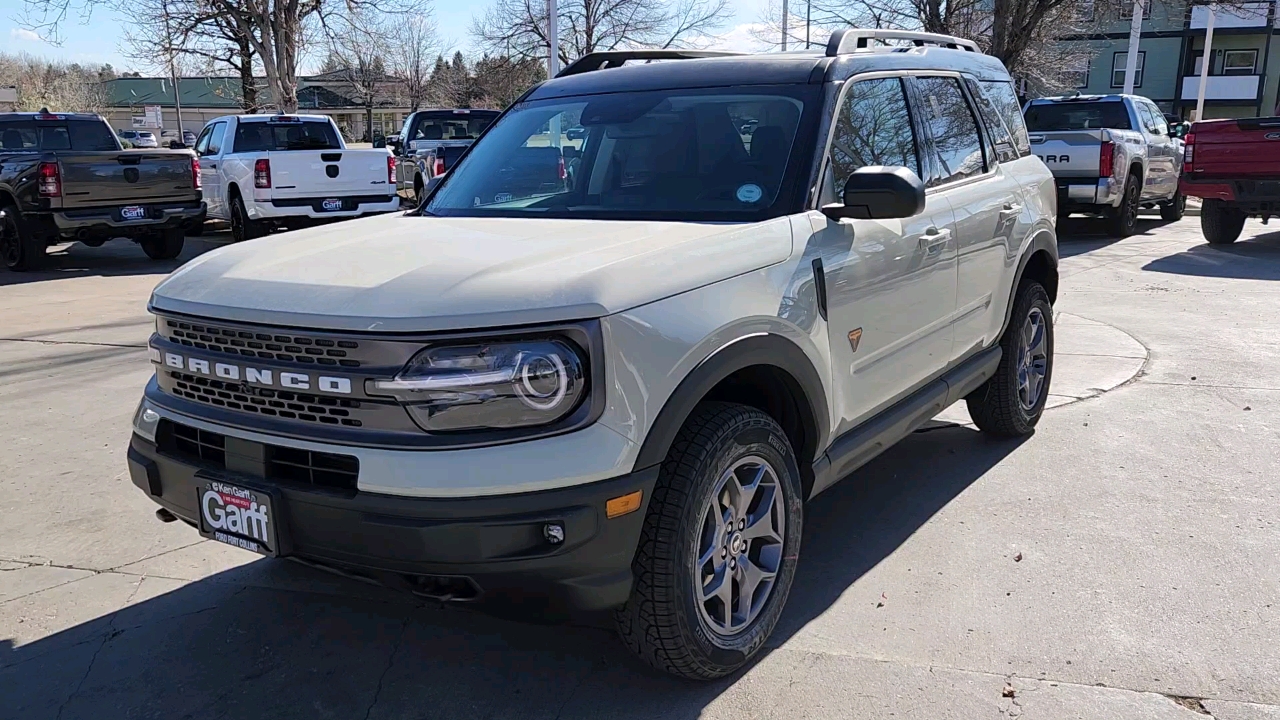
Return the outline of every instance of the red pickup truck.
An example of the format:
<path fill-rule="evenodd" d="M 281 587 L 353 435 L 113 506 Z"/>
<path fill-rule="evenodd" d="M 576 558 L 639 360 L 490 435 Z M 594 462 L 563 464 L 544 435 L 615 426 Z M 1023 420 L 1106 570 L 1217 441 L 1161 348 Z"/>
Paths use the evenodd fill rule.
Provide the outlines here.
<path fill-rule="evenodd" d="M 1184 195 L 1203 198 L 1201 225 L 1204 236 L 1210 244 L 1229 244 L 1238 240 L 1247 217 L 1260 217 L 1264 223 L 1272 216 L 1280 216 L 1280 117 L 1269 117 L 1196 122 L 1185 139 L 1185 154 L 1179 189 Z"/>

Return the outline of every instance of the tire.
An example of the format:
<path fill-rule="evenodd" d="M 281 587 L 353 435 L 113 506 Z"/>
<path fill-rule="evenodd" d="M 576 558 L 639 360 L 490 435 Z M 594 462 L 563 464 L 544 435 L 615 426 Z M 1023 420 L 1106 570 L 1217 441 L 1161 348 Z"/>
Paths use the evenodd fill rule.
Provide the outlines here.
<path fill-rule="evenodd" d="M 1002 356 L 995 373 L 989 380 L 966 397 L 969 413 L 976 426 L 987 434 L 1000 437 L 1020 437 L 1031 433 L 1043 413 L 1051 381 L 1053 365 L 1053 327 L 1052 310 L 1047 293 L 1039 283 L 1026 279 L 1019 287 L 1010 321 L 1000 341 Z"/>
<path fill-rule="evenodd" d="M 158 237 L 152 237 L 140 241 L 140 245 L 149 258 L 156 260 L 170 260 L 179 256 L 184 246 L 185 234 L 181 228 L 173 230 L 168 230 Z"/>
<path fill-rule="evenodd" d="M 230 221 L 232 237 L 234 242 L 241 242 L 258 238 L 265 234 L 261 224 L 250 219 L 241 196 L 237 193 L 231 200 L 231 217 Z"/>
<path fill-rule="evenodd" d="M 721 677 L 745 665 L 763 646 L 781 615 L 793 580 L 803 527 L 802 487 L 796 458 L 785 433 L 773 418 L 757 409 L 735 404 L 708 401 L 697 406 L 681 430 L 662 465 L 649 505 L 632 568 L 635 580 L 629 601 L 614 614 L 618 632 L 625 644 L 652 667 L 680 677 L 705 680 Z M 752 574 L 761 583 L 745 594 L 752 599 L 744 614 L 724 613 L 724 607 L 742 606 L 743 584 Z M 719 575 L 727 585 L 728 604 L 717 591 L 704 596 L 702 589 Z M 753 488 L 750 498 L 732 488 L 741 488 L 743 480 Z M 724 518 L 738 519 L 738 531 L 727 530 Z M 762 535 L 742 541 L 749 528 L 757 528 Z"/>
<path fill-rule="evenodd" d="M 414 181 L 413 198 L 413 202 L 415 206 L 421 203 L 423 196 L 425 185 L 421 175 L 416 175 Z"/>
<path fill-rule="evenodd" d="M 1168 202 L 1160 205 L 1160 210 L 1161 218 L 1167 221 L 1175 222 L 1181 220 L 1184 216 L 1186 204 L 1186 196 L 1180 193 L 1176 193 L 1174 197 Z"/>
<path fill-rule="evenodd" d="M 1126 179 L 1124 187 L 1123 196 L 1121 205 L 1110 213 L 1108 220 L 1109 234 L 1115 237 L 1124 238 L 1133 235 L 1136 231 L 1141 192 L 1141 179 L 1136 175 L 1131 173 Z"/>
<path fill-rule="evenodd" d="M 46 249 L 43 242 L 31 237 L 21 222 L 13 205 L 0 206 L 0 257 L 8 270 L 18 272 L 34 270 L 42 266 L 46 257 Z"/>
<path fill-rule="evenodd" d="M 194 224 L 185 230 L 185 236 L 199 237 L 203 235 L 204 231 L 204 221 Z"/>
<path fill-rule="evenodd" d="M 1238 209 L 1227 205 L 1222 201 L 1214 199 L 1206 199 L 1203 204 L 1201 215 L 1201 221 L 1202 233 L 1210 245 L 1224 245 L 1233 243 L 1240 237 L 1247 215 Z"/>

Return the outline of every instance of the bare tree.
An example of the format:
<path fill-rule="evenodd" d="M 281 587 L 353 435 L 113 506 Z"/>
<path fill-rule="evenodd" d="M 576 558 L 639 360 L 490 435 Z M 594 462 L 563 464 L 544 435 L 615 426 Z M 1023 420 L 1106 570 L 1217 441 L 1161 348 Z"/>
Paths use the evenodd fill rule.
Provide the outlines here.
<path fill-rule="evenodd" d="M 706 42 L 711 32 L 721 26 L 729 14 L 727 0 L 565 0 L 558 4 L 558 23 L 561 61 L 566 64 L 591 52 L 633 47 L 685 47 Z M 499 0 L 487 12 L 473 21 L 472 34 L 483 49 L 491 54 L 520 59 L 545 58 L 548 46 L 547 31 L 548 27 L 547 8 L 544 0 Z"/>
<path fill-rule="evenodd" d="M 503 109 L 511 104 L 531 86 L 546 79 L 546 64 L 537 58 L 514 59 L 503 56 L 494 57 L 484 56 L 474 63 L 473 70 L 475 93 L 474 107 L 493 109 Z"/>
<path fill-rule="evenodd" d="M 329 29 L 330 54 L 324 66 L 331 76 L 345 83 L 347 94 L 358 101 L 365 109 L 366 127 L 373 131 L 373 111 L 378 98 L 391 82 L 382 52 L 383 46 L 381 39 L 387 33 L 384 19 L 371 12 L 356 10 L 330 22 Z"/>
<path fill-rule="evenodd" d="M 406 95 L 411 111 L 416 111 L 428 98 L 431 74 L 434 64 L 433 58 L 439 55 L 439 42 L 430 13 L 425 13 L 407 18 L 400 22 L 395 23 L 389 35 L 388 61 L 391 73 L 399 77 Z"/>
<path fill-rule="evenodd" d="M 87 68 L 79 65 L 47 60 L 26 54 L 14 55 L 0 53 L 0 86 L 15 86 L 18 94 L 17 110 L 34 111 L 43 108 L 87 112 L 102 112 L 108 103 L 102 82 L 115 77 L 115 71 L 108 65 Z"/>

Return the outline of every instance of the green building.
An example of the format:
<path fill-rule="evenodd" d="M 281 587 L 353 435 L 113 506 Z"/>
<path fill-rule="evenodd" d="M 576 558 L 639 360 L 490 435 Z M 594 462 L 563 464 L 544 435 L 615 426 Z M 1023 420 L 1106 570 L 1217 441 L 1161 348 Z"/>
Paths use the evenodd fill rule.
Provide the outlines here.
<path fill-rule="evenodd" d="M 1280 77 L 1280 43 L 1272 42 L 1276 33 L 1276 4 L 1274 0 L 1218 8 L 1215 19 L 1212 52 L 1206 86 L 1205 118 L 1247 117 L 1279 115 L 1277 88 Z M 1154 100 L 1165 112 L 1188 120 L 1195 111 L 1209 10 L 1207 5 L 1176 0 L 1161 2 L 1146 1 L 1151 13 L 1143 19 L 1134 93 Z M 1086 45 L 1092 59 L 1074 73 L 1081 94 L 1106 94 L 1123 92 L 1132 9 L 1099 11 L 1095 14 L 1089 5 L 1085 5 L 1078 23 L 1085 32 L 1064 39 Z"/>

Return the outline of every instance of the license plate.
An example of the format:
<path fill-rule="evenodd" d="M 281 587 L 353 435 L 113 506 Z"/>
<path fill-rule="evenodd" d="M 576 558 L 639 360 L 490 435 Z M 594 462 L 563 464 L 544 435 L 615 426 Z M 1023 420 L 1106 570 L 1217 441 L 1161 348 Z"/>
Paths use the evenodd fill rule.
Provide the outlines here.
<path fill-rule="evenodd" d="M 341 199 L 327 199 L 322 202 L 322 210 L 327 211 L 338 211 L 342 210 L 343 204 Z"/>
<path fill-rule="evenodd" d="M 147 209 L 142 206 L 126 206 L 121 209 L 121 215 L 123 220 L 132 220 L 145 219 L 147 216 Z"/>
<path fill-rule="evenodd" d="M 279 555 L 277 520 L 269 494 L 217 479 L 199 478 L 197 489 L 199 512 L 199 532 L 204 537 L 265 555 L 274 556 Z"/>

